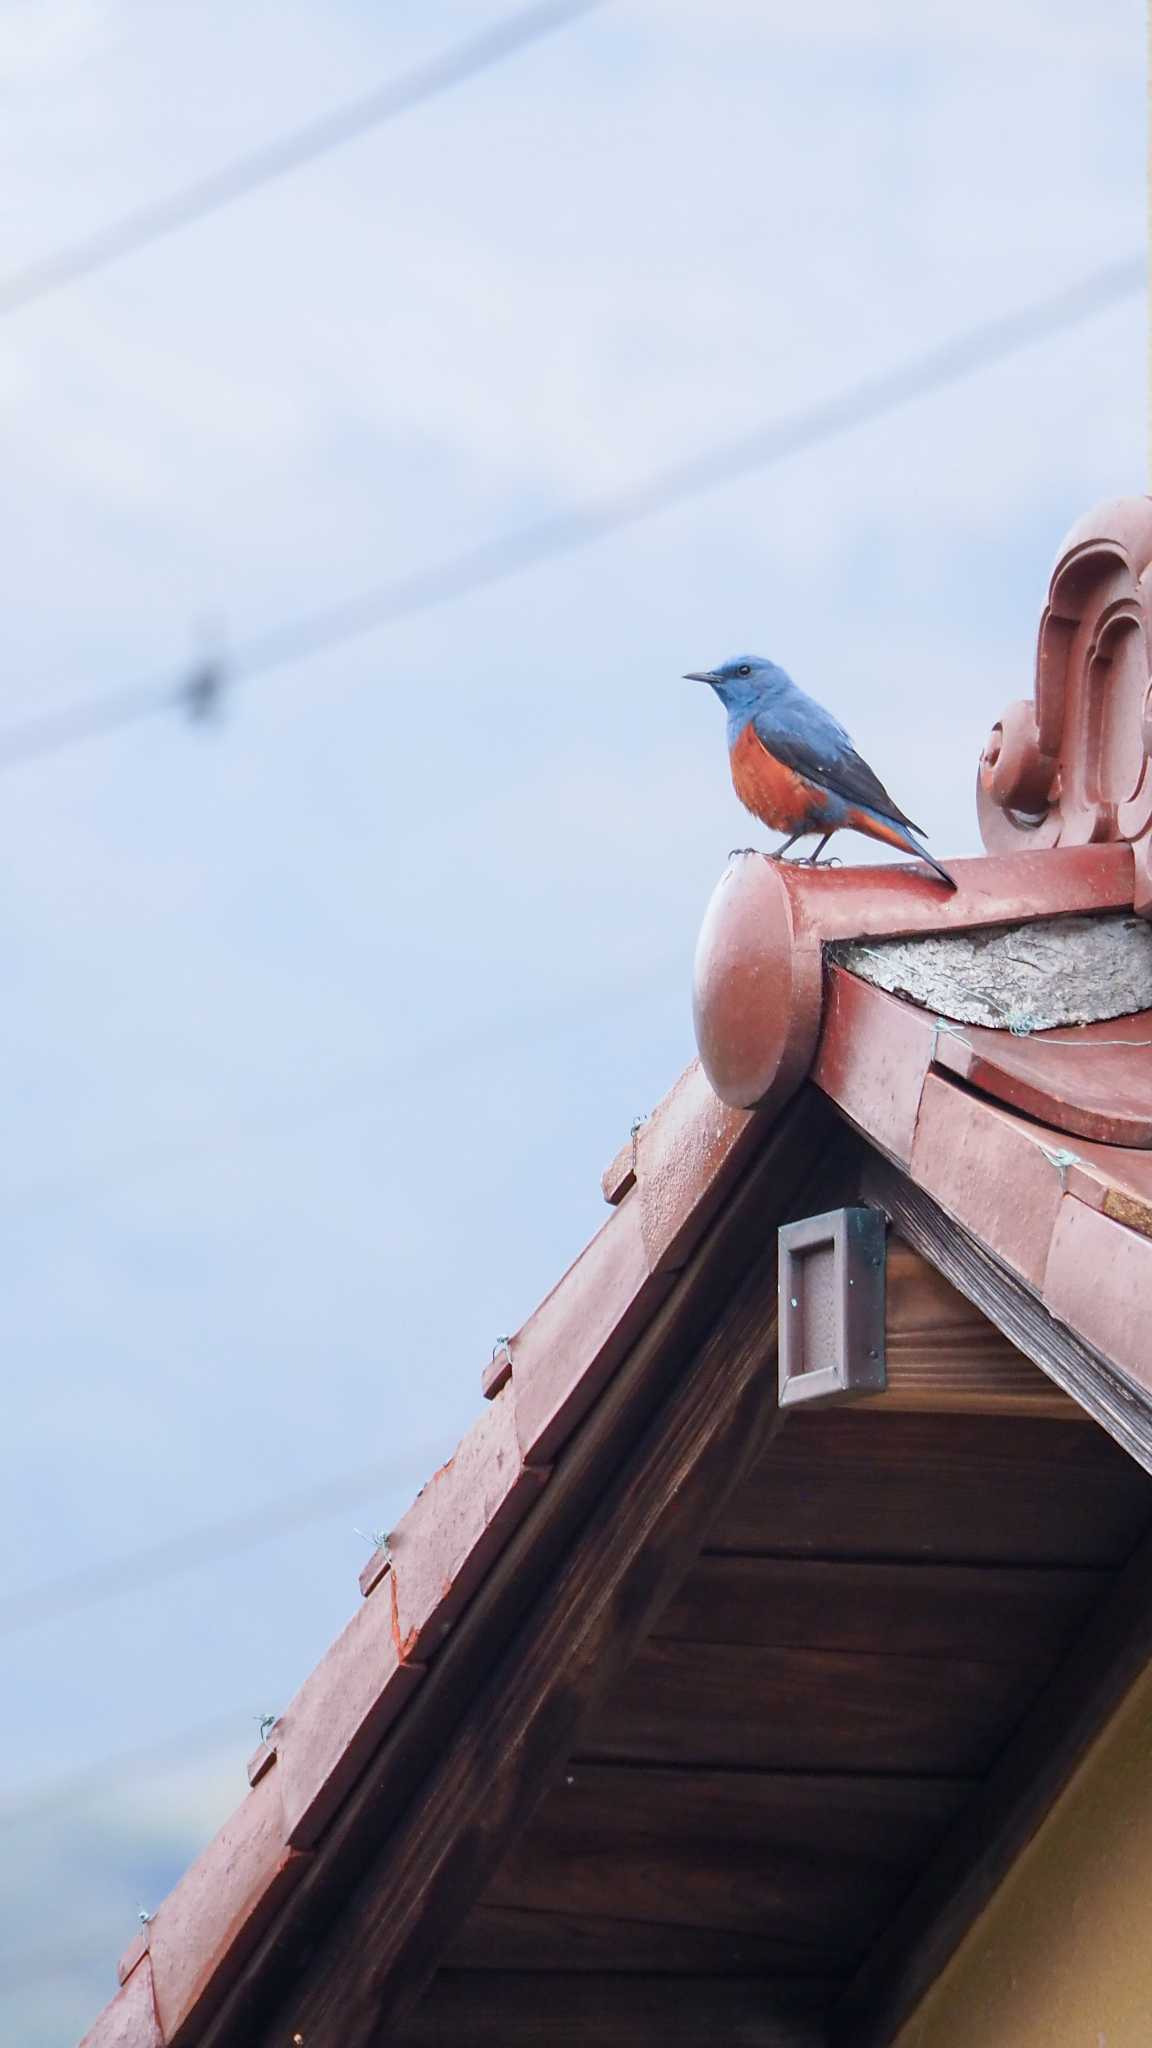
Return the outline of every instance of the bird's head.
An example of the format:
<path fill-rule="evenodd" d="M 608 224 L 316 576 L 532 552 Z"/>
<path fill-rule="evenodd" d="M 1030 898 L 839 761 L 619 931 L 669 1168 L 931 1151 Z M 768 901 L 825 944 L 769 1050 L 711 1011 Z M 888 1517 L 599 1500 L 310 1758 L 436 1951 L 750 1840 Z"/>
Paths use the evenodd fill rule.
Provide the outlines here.
<path fill-rule="evenodd" d="M 780 673 L 775 664 L 763 658 L 747 654 L 731 658 L 713 670 L 687 673 L 684 679 L 701 681 L 709 685 L 729 711 L 750 707 L 760 701 L 766 688 Z"/>

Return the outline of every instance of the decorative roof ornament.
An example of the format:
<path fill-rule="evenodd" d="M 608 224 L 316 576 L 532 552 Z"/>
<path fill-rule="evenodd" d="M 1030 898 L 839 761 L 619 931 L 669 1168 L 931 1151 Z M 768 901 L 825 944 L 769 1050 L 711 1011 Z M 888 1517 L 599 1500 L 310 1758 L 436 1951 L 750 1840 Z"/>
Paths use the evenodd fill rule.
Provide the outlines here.
<path fill-rule="evenodd" d="M 991 854 L 1117 841 L 1133 844 L 1136 869 L 1135 908 L 1152 916 L 1152 498 L 1128 498 L 1101 503 L 1072 528 L 1062 547 L 1039 629 L 1034 697 L 1011 704 L 989 738 L 978 770 L 977 803 L 983 841 Z"/>

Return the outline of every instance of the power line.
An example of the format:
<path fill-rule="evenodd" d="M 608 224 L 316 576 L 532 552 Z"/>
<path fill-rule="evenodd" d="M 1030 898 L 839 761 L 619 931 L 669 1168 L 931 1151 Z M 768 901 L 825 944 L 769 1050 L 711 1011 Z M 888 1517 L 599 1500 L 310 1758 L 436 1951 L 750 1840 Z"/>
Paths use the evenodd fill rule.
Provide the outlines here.
<path fill-rule="evenodd" d="M 1019 311 L 978 324 L 898 368 L 863 379 L 842 392 L 672 466 L 643 481 L 462 551 L 453 557 L 277 627 L 241 645 L 227 672 L 229 682 L 258 676 L 455 601 L 658 516 L 672 508 L 771 467 L 994 366 L 1028 348 L 1078 326 L 1145 287 L 1144 257 L 1134 256 L 1113 263 Z M 56 753 L 163 712 L 189 707 L 191 676 L 185 674 L 168 682 L 89 699 L 0 731 L 0 770 Z"/>
<path fill-rule="evenodd" d="M 44 1783 L 0 1806 L 0 1828 L 12 1827 L 54 1812 L 64 1811 L 98 1795 L 108 1787 L 125 1782 L 152 1769 L 185 1763 L 190 1757 L 203 1756 L 232 1745 L 239 1747 L 247 1727 L 254 1731 L 248 1738 L 248 1750 L 256 1748 L 256 1714 L 238 1707 L 177 1734 L 169 1733 L 154 1743 L 114 1754 L 102 1760 Z"/>
<path fill-rule="evenodd" d="M 76 1566 L 64 1575 L 0 1599 L 0 1635 L 10 1635 L 38 1623 L 71 1614 L 210 1563 L 217 1563 L 328 1518 L 379 1485 L 402 1476 L 409 1468 L 405 1466 L 376 1464 L 345 1473 L 321 1485 L 306 1489 L 247 1513 L 227 1517 L 183 1535 L 168 1538 L 106 1563 Z"/>
<path fill-rule="evenodd" d="M 246 155 L 161 200 L 154 201 L 0 279 L 0 317 L 9 315 L 192 225 L 465 82 L 605 4 L 605 0 L 541 0 L 462 41 L 450 51 Z"/>

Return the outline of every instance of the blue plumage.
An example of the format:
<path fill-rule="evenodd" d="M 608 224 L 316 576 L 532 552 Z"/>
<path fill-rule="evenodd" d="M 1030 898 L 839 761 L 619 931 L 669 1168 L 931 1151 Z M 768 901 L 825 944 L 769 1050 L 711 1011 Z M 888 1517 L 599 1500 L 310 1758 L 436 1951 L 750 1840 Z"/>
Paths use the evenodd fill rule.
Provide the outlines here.
<path fill-rule="evenodd" d="M 726 708 L 729 752 L 735 768 L 738 747 L 746 763 L 750 727 L 775 772 L 783 771 L 795 793 L 792 812 L 787 814 L 774 790 L 771 816 L 738 787 L 743 801 L 766 821 L 790 832 L 786 845 L 810 833 L 821 834 L 821 848 L 833 831 L 847 827 L 909 850 L 925 861 L 952 888 L 953 879 L 927 852 L 918 838 L 921 829 L 901 810 L 855 748 L 841 723 L 796 685 L 781 666 L 757 656 L 735 656 L 713 671 L 693 673 L 688 679 L 706 681 Z"/>

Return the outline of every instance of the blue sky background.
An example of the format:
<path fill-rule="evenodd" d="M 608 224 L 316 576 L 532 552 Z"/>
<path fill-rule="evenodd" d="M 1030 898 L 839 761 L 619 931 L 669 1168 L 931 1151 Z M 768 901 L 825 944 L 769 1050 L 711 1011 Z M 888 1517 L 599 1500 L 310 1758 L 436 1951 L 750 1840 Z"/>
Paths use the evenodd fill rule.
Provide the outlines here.
<path fill-rule="evenodd" d="M 1145 488 L 1144 308 L 1136 300 L 961 386 L 562 561 L 244 687 L 215 734 L 161 720 L 1 778 L 0 1045 L 7 1082 L 3 1169 L 3 1586 L 31 1591 L 235 1514 L 270 1519 L 284 1497 L 334 1483 L 330 1512 L 232 1558 L 7 1634 L 0 1704 L 0 2039 L 67 2048 L 114 1986 L 114 1957 L 240 1792 L 258 1714 L 281 1707 L 353 1607 L 366 1530 L 389 1526 L 476 1412 L 480 1369 L 600 1220 L 599 1171 L 690 1056 L 689 973 L 696 926 L 729 847 L 750 837 L 727 783 L 719 708 L 680 674 L 747 646 L 778 658 L 834 710 L 942 855 L 977 850 L 972 781 L 987 727 L 1030 683 L 1034 632 L 1061 534 L 1095 499 Z M 0 327 L 6 518 L 2 722 L 179 669 L 209 629 L 226 644 L 652 472 L 838 390 L 1139 248 L 1144 238 L 1142 24 L 1135 0 L 770 8 L 747 0 L 623 0 L 338 155 Z M 144 7 L 140 0 L 10 0 L 0 16 L 0 268 L 9 269 L 430 56 L 492 16 L 464 4 Z"/>

